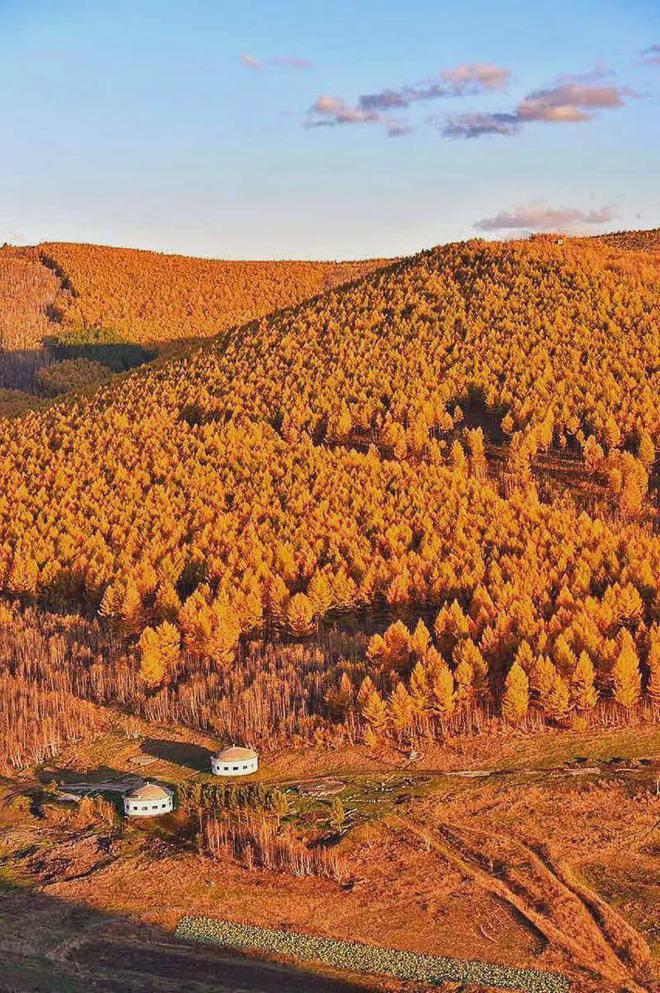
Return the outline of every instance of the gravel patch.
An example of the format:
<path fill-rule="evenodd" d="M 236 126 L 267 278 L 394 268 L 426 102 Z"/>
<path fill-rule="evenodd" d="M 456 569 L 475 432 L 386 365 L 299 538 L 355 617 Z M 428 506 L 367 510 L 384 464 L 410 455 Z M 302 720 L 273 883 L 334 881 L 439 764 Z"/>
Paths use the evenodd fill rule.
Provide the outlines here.
<path fill-rule="evenodd" d="M 359 943 L 315 936 L 293 931 L 272 929 L 203 917 L 187 917 L 179 921 L 175 933 L 178 938 L 199 943 L 216 945 L 235 950 L 249 950 L 285 956 L 308 962 L 316 962 L 355 973 L 377 974 L 391 976 L 404 980 L 435 982 L 445 981 L 478 983 L 526 993 L 567 993 L 570 987 L 567 979 L 559 974 L 474 961 L 421 954 Z"/>

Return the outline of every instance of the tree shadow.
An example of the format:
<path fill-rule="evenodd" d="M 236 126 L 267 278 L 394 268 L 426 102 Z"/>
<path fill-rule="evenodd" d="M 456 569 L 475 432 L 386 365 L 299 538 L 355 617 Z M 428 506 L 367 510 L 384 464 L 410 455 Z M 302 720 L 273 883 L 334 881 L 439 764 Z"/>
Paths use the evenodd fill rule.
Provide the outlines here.
<path fill-rule="evenodd" d="M 212 751 L 205 747 L 186 742 L 148 738 L 142 742 L 142 752 L 173 764 L 186 767 L 196 772 L 210 772 Z"/>
<path fill-rule="evenodd" d="M 44 395 L 39 384 L 38 373 L 46 367 L 65 360 L 82 359 L 101 364 L 111 373 L 123 373 L 153 360 L 162 352 L 158 342 L 148 346 L 137 343 L 121 341 L 106 342 L 100 341 L 68 341 L 52 336 L 43 339 L 43 347 L 3 348 L 0 342 L 0 390 L 20 390 L 30 395 L 36 403 Z M 93 388 L 96 384 L 90 381 L 89 386 Z"/>
<path fill-rule="evenodd" d="M 127 771 L 104 765 L 100 765 L 92 769 L 83 770 L 66 767 L 43 767 L 38 770 L 36 776 L 39 783 L 43 785 L 58 785 L 64 788 L 76 784 L 87 784 L 91 787 L 108 783 L 115 783 L 119 784 L 125 781 L 138 780 L 142 781 L 145 777 L 140 769 Z"/>
<path fill-rule="evenodd" d="M 248 993 L 279 993 L 283 989 L 295 993 L 361 993 L 374 987 L 365 984 L 327 977 L 298 966 L 283 965 L 230 951 L 185 943 L 157 925 L 147 925 L 138 919 L 93 908 L 82 903 L 65 900 L 3 878 L 0 882 L 0 959 L 2 963 L 0 993 L 19 990 L 23 993 L 85 993 L 92 989 L 108 993 L 170 993 L 174 989 L 196 993 L 231 993 L 239 989 Z"/>

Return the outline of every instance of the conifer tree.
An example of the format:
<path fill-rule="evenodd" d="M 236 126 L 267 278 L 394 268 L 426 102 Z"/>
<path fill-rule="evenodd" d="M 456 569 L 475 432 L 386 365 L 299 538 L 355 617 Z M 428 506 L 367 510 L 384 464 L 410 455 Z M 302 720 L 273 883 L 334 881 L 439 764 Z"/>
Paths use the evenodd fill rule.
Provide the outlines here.
<path fill-rule="evenodd" d="M 613 671 L 613 694 L 616 702 L 627 709 L 639 702 L 641 689 L 641 679 L 638 656 L 633 645 L 624 642 L 617 657 Z"/>
<path fill-rule="evenodd" d="M 376 733 L 382 732 L 385 728 L 387 724 L 388 718 L 387 706 L 378 692 L 375 688 L 370 694 L 362 709 L 362 716 L 372 730 Z"/>
<path fill-rule="evenodd" d="M 17 550 L 9 574 L 7 585 L 10 592 L 15 595 L 28 596 L 34 596 L 37 590 L 39 571 L 37 564 L 33 557 L 21 550 Z"/>
<path fill-rule="evenodd" d="M 527 676 L 522 667 L 515 661 L 507 674 L 502 702 L 502 716 L 510 723 L 519 723 L 527 714 L 529 702 L 529 684 Z"/>
<path fill-rule="evenodd" d="M 474 690 L 474 671 L 468 662 L 462 660 L 457 667 L 454 673 L 456 688 L 456 702 L 464 706 L 469 703 L 473 696 Z"/>
<path fill-rule="evenodd" d="M 357 705 L 361 713 L 362 712 L 371 694 L 375 689 L 375 685 L 370 677 L 366 676 L 362 681 L 358 690 L 357 699 Z"/>
<path fill-rule="evenodd" d="M 415 659 L 419 660 L 424 657 L 431 643 L 431 634 L 422 619 L 418 621 L 410 641 L 410 650 Z"/>
<path fill-rule="evenodd" d="M 550 659 L 547 655 L 540 655 L 537 659 L 532 668 L 530 675 L 530 687 L 537 700 L 545 707 L 544 703 L 552 689 L 553 683 L 557 674 L 557 670 Z"/>
<path fill-rule="evenodd" d="M 310 635 L 314 629 L 314 609 L 311 601 L 304 593 L 297 593 L 290 599 L 287 611 L 287 624 L 291 632 L 298 637 L 304 637 Z"/>
<path fill-rule="evenodd" d="M 425 666 L 419 661 L 414 667 L 411 674 L 409 684 L 409 690 L 413 706 L 416 713 L 420 715 L 428 711 L 430 705 L 431 695 L 427 673 Z"/>
<path fill-rule="evenodd" d="M 570 696 L 568 684 L 557 671 L 555 671 L 549 692 L 541 699 L 541 704 L 547 716 L 551 719 L 557 721 L 561 721 L 566 715 L 570 708 Z"/>
<path fill-rule="evenodd" d="M 167 676 L 173 672 L 180 659 L 180 637 L 178 629 L 168 621 L 164 621 L 155 629 L 147 626 L 143 631 L 138 644 L 140 655 L 140 674 L 147 685 L 153 687 L 161 685 Z"/>
<path fill-rule="evenodd" d="M 413 702 L 410 695 L 403 682 L 398 682 L 390 697 L 389 708 L 392 725 L 394 729 L 398 734 L 402 734 L 410 729 L 414 718 L 414 709 Z"/>
<path fill-rule="evenodd" d="M 454 688 L 454 679 L 450 669 L 444 664 L 432 673 L 431 684 L 433 707 L 434 711 L 443 718 L 450 718 L 454 712 L 456 699 Z"/>
<path fill-rule="evenodd" d="M 652 468 L 655 460 L 655 447 L 649 431 L 643 430 L 640 435 L 638 450 L 638 458 L 648 471 Z"/>
<path fill-rule="evenodd" d="M 326 703 L 332 715 L 336 718 L 343 718 L 350 708 L 354 694 L 353 685 L 347 673 L 343 672 L 338 687 L 330 689 L 326 695 Z"/>
<path fill-rule="evenodd" d="M 313 606 L 314 614 L 318 617 L 323 617 L 331 608 L 333 601 L 332 589 L 327 576 L 324 572 L 316 571 L 312 577 L 308 586 L 307 594 Z"/>
<path fill-rule="evenodd" d="M 587 652 L 583 651 L 579 655 L 576 667 L 571 678 L 571 701 L 578 711 L 583 711 L 591 709 L 596 705 L 598 695 L 594 683 L 594 668 L 590 657 Z"/>
<path fill-rule="evenodd" d="M 647 692 L 650 700 L 653 705 L 660 705 L 660 627 L 654 625 L 651 629 L 649 637 L 649 652 L 647 661 L 649 673 Z"/>

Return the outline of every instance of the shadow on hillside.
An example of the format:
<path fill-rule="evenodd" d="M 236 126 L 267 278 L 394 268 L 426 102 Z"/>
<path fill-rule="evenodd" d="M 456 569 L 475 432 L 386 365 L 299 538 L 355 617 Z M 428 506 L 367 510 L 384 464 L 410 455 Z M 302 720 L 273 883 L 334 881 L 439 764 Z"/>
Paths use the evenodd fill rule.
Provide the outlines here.
<path fill-rule="evenodd" d="M 128 779 L 142 779 L 146 777 L 140 768 L 129 771 L 123 771 L 106 765 L 102 765 L 91 769 L 83 770 L 64 767 L 49 767 L 40 769 L 37 773 L 37 781 L 45 786 L 53 784 L 61 786 L 65 788 L 69 785 L 78 784 L 89 784 L 90 787 L 115 782 L 119 784 Z"/>
<path fill-rule="evenodd" d="M 146 347 L 139 344 L 127 342 L 107 343 L 64 343 L 54 337 L 44 339 L 44 348 L 6 349 L 0 348 L 0 389 L 22 390 L 37 396 L 40 392 L 37 377 L 38 372 L 45 367 L 64 360 L 81 359 L 100 363 L 114 373 L 126 372 L 152 360 L 162 352 L 157 345 Z"/>
<path fill-rule="evenodd" d="M 212 752 L 210 749 L 190 743 L 163 739 L 145 739 L 142 744 L 142 752 L 173 764 L 186 767 L 197 772 L 209 772 Z"/>
<path fill-rule="evenodd" d="M 495 445 L 503 445 L 508 439 L 501 426 L 502 420 L 506 412 L 506 408 L 490 408 L 481 394 L 476 392 L 466 398 L 458 400 L 458 404 L 463 414 L 463 422 L 462 426 L 470 429 L 481 428 L 486 442 Z"/>
<path fill-rule="evenodd" d="M 296 993 L 363 993 L 369 986 L 318 976 L 302 968 L 281 965 L 216 949 L 185 944 L 160 927 L 150 926 L 121 914 L 107 913 L 82 904 L 48 896 L 25 885 L 16 885 L 4 878 L 0 886 L 3 925 L 0 931 L 0 993 L 18 990 L 24 993 L 87 993 L 91 988 L 108 993 L 170 993 L 174 989 L 193 989 L 198 993 L 230 993 L 239 989 L 249 993 L 279 993 L 283 989 Z"/>

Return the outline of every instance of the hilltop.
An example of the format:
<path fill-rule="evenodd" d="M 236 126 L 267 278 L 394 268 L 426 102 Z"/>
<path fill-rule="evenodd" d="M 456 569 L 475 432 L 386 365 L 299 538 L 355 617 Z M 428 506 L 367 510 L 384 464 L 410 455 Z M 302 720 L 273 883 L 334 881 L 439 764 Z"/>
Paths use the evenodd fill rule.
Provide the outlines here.
<path fill-rule="evenodd" d="M 0 298 L 4 303 L 0 333 L 4 348 L 38 347 L 46 335 L 74 336 L 79 343 L 98 340 L 99 333 L 112 336 L 109 340 L 146 344 L 207 337 L 321 293 L 341 283 L 354 280 L 381 264 L 377 261 L 353 262 L 259 261 L 230 261 L 189 257 L 138 250 L 72 243 L 45 243 L 29 248 L 0 248 Z"/>

